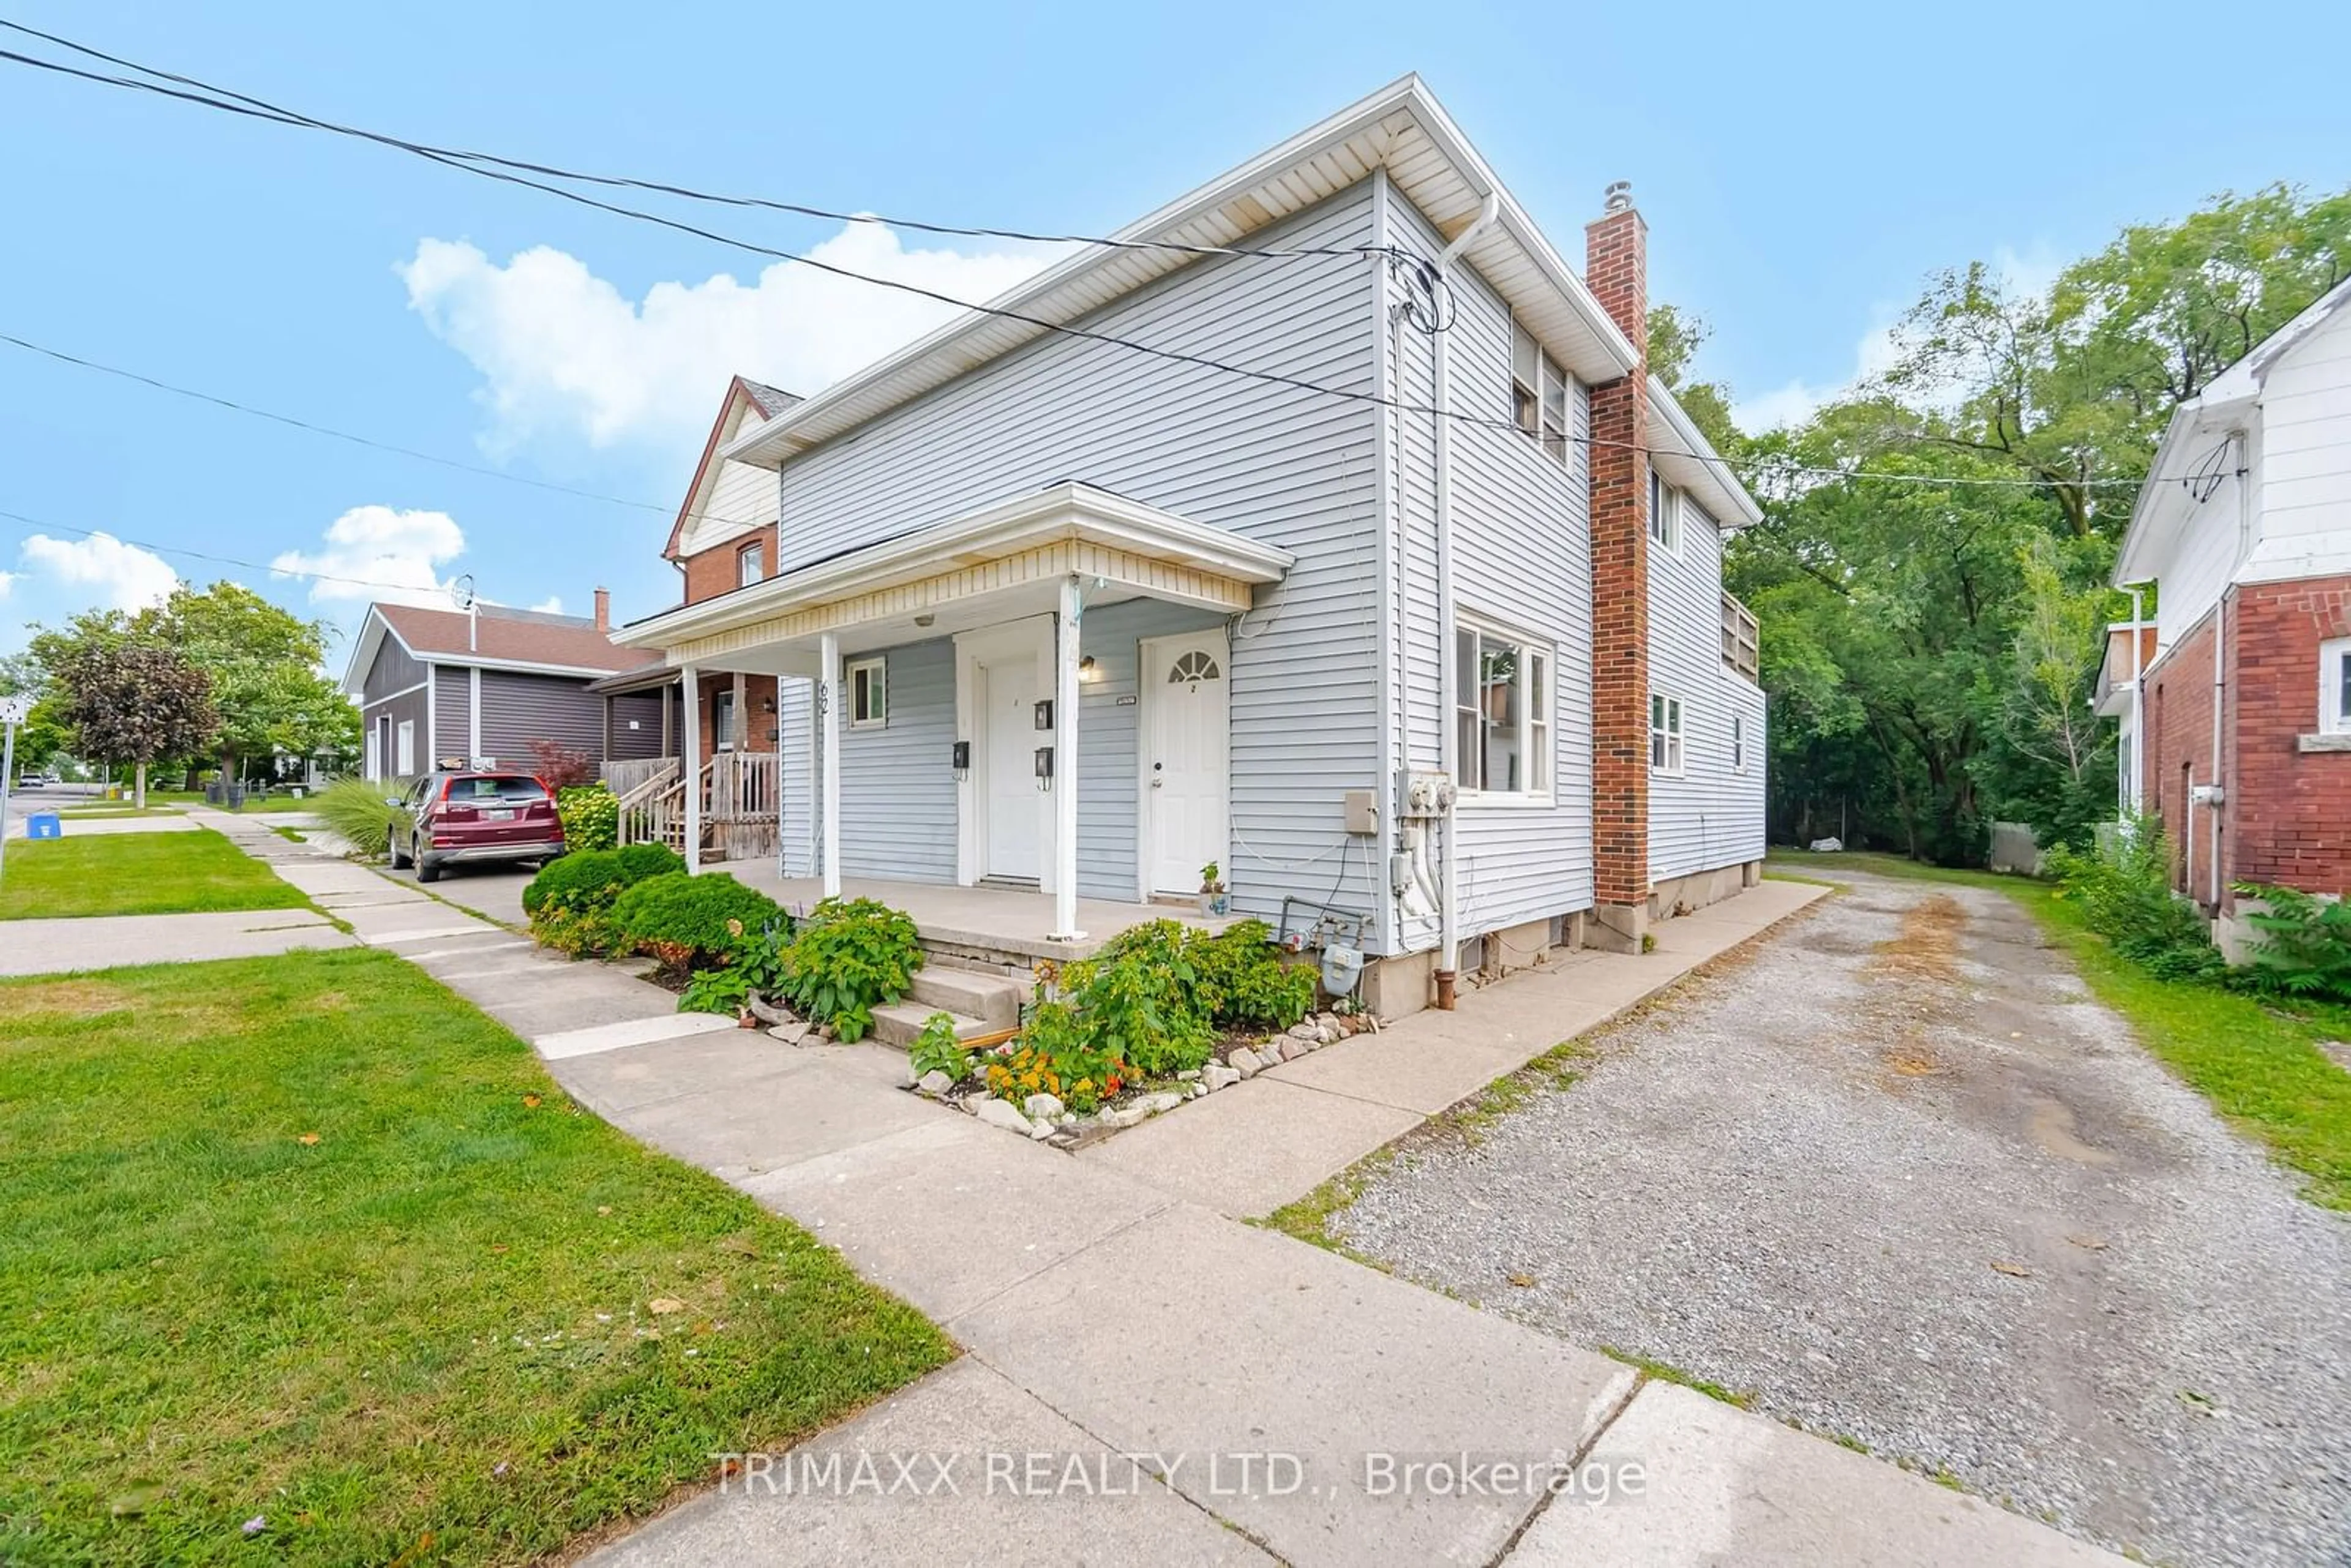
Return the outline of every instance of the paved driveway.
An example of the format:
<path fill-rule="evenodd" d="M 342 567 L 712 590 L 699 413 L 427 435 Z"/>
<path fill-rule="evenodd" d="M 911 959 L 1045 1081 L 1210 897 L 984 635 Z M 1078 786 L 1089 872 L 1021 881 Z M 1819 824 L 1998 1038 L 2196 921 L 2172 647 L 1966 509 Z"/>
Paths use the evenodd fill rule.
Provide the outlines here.
<path fill-rule="evenodd" d="M 2294 1184 L 2143 1051 L 2018 910 L 1998 893 L 1862 877 L 1755 957 L 1599 1039 L 1599 1061 L 1580 1082 L 1537 1099 L 1467 1145 L 1458 1135 L 1420 1137 L 1335 1224 L 1352 1244 L 1419 1279 L 1575 1341 L 1651 1357 L 1753 1398 L 1760 1411 L 1854 1439 L 2077 1533 L 2168 1562 L 2304 1563 L 2351 1560 L 2351 1222 L 2296 1197 Z"/>

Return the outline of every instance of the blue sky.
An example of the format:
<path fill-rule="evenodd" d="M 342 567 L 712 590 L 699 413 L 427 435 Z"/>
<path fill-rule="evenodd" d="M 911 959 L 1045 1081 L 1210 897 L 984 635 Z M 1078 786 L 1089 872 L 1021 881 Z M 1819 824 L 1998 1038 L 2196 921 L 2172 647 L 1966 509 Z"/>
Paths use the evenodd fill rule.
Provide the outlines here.
<path fill-rule="evenodd" d="M 638 6 L 76 5 L 16 0 L 0 15 L 332 119 L 574 167 L 954 223 L 1105 233 L 1411 68 L 1418 71 L 1571 257 L 1608 180 L 1630 178 L 1652 228 L 1652 296 L 1698 311 L 1715 329 L 1700 364 L 1759 413 L 1785 412 L 1851 379 L 1876 333 L 1934 268 L 1983 257 L 2036 279 L 2129 222 L 2177 215 L 2213 192 L 2284 179 L 2323 188 L 2351 176 L 2351 101 L 2338 79 L 2351 26 L 2336 7 L 2283 0 L 2249 37 L 2200 7 L 2043 5 L 2026 16 L 1891 6 L 1324 5 L 741 6 L 685 14 Z M 759 259 L 354 144 L 0 67 L 0 333 L 506 474 L 674 508 L 729 368 L 802 390 L 933 322 L 889 294 L 763 268 Z M 628 618 L 673 601 L 664 512 L 610 506 L 289 431 L 0 347 L 0 509 L 161 546 L 427 586 L 469 571 L 486 598 L 584 611 L 600 582 Z M 156 592 L 171 575 L 152 556 L 0 518 L 0 649 L 19 643 L 24 623 Z M 778 216 L 725 214 L 716 226 L 980 298 L 1035 262 L 1008 246 L 929 241 Z M 202 581 L 225 574 L 347 626 L 371 593 L 164 555 L 170 569 Z"/>

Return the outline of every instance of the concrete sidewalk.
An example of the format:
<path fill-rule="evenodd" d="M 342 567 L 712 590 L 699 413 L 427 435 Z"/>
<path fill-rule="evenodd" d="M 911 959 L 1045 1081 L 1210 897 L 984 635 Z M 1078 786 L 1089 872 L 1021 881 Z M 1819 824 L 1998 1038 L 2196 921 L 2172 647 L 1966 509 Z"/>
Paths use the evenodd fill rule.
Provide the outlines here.
<path fill-rule="evenodd" d="M 150 963 L 194 962 L 273 956 L 295 950 L 350 946 L 354 941 L 325 916 L 308 909 L 281 908 L 253 911 L 13 920 L 0 929 L 0 975 L 19 976 L 82 971 Z"/>
<path fill-rule="evenodd" d="M 675 1009 L 673 996 L 611 967 L 548 958 L 506 930 L 353 865 L 272 854 L 281 873 L 351 923 L 361 939 L 412 958 L 532 1041 L 570 1094 L 620 1127 L 731 1181 L 841 1249 L 861 1271 L 935 1317 L 969 1352 L 965 1358 L 801 1449 L 810 1462 L 867 1456 L 887 1479 L 894 1458 L 958 1467 L 964 1484 L 950 1496 L 788 1495 L 736 1487 L 693 1500 L 596 1554 L 602 1564 L 899 1561 L 1283 1562 L 1304 1564 L 1608 1561 L 2081 1563 L 2110 1560 L 2057 1534 L 1889 1467 L 1639 1376 L 1619 1364 L 1232 1218 L 1302 1193 L 1435 1109 L 1754 935 L 1817 892 L 1771 883 L 1714 915 L 1671 923 L 1654 955 L 1521 977 L 1373 1037 L 1361 1036 L 1156 1121 L 1182 1137 L 1121 1138 L 1075 1159 L 902 1092 L 904 1057 L 872 1046 L 798 1049 Z M 1464 1457 L 1545 1468 L 1588 1456 L 1646 1467 L 1646 1498 L 1600 1506 L 1433 1478 L 1381 1489 L 1381 1467 Z M 1019 1460 L 1019 1495 L 986 1484 L 989 1454 Z M 1125 1456 L 1150 1453 L 1166 1477 L 1135 1485 Z"/>

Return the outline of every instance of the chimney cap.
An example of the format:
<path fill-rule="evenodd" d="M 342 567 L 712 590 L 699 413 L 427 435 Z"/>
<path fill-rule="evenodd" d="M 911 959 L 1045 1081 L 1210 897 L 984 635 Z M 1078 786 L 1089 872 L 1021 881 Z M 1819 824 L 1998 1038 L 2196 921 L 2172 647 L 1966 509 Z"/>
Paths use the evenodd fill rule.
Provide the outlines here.
<path fill-rule="evenodd" d="M 1606 187 L 1604 196 L 1604 213 L 1613 214 L 1634 210 L 1631 182 L 1623 180 L 1611 182 Z"/>

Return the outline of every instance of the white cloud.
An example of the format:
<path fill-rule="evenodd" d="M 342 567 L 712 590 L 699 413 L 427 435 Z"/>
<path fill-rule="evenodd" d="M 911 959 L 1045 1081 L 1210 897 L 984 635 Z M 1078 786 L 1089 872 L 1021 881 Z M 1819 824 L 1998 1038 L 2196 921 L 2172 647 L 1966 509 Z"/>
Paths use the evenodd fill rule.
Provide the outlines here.
<path fill-rule="evenodd" d="M 1802 423 L 1822 406 L 1854 392 L 1893 368 L 1898 355 L 1896 330 L 1901 310 L 1882 303 L 1873 312 L 1873 323 L 1855 345 L 1853 371 L 1842 382 L 1820 386 L 1797 378 L 1781 387 L 1735 401 L 1731 413 L 1740 429 L 1753 434 Z M 2063 269 L 2064 262 L 2043 246 L 2024 255 L 2004 246 L 1995 252 L 1991 268 L 2010 293 L 2026 297 L 2043 297 Z"/>
<path fill-rule="evenodd" d="M 633 301 L 572 255 L 544 246 L 523 251 L 500 267 L 471 244 L 425 238 L 411 260 L 397 267 L 413 308 L 432 331 L 471 361 L 486 382 L 476 396 L 492 416 L 483 444 L 505 452 L 538 438 L 581 439 L 598 448 L 632 440 L 678 444 L 700 441 L 727 376 L 737 372 L 801 393 L 814 392 L 959 314 L 956 307 L 778 260 L 747 285 L 725 273 L 700 283 L 660 282 Z M 878 224 L 856 223 L 811 249 L 811 258 L 977 303 L 987 300 L 1058 259 L 1059 250 L 1011 246 L 988 253 L 904 248 L 894 232 Z"/>
<path fill-rule="evenodd" d="M 534 612 L 559 614 L 563 613 L 563 604 L 559 596 L 552 596 L 528 607 Z"/>
<path fill-rule="evenodd" d="M 439 570 L 465 549 L 463 530 L 447 514 L 436 511 L 402 510 L 370 504 L 348 510 L 326 528 L 323 548 L 317 552 L 284 551 L 271 560 L 273 572 L 282 575 L 313 574 L 308 594 L 312 602 L 379 601 L 449 608 L 448 584 Z"/>
<path fill-rule="evenodd" d="M 0 598 L 5 598 L 12 592 L 18 574 L 0 570 Z"/>
<path fill-rule="evenodd" d="M 101 603 L 108 608 L 136 612 L 167 601 L 179 580 L 177 571 L 155 553 L 99 531 L 79 539 L 60 539 L 38 533 L 27 538 L 20 549 L 25 564 L 71 586 L 99 588 Z"/>

